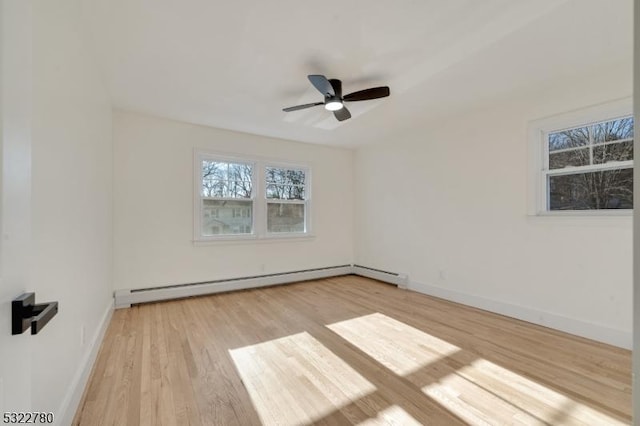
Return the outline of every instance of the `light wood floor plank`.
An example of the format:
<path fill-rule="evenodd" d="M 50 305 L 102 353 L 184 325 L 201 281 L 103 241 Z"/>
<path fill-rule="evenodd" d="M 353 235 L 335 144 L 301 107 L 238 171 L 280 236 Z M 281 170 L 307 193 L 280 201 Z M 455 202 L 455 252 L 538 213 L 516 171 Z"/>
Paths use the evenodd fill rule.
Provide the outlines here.
<path fill-rule="evenodd" d="M 570 425 L 631 424 L 631 357 L 629 351 L 494 314 L 404 290 L 361 277 L 347 276 L 309 282 L 137 306 L 116 311 L 106 334 L 87 389 L 73 424 L 78 425 L 205 425 L 312 424 L 333 425 L 356 424 L 429 424 L 438 425 L 473 424 L 531 424 Z"/>

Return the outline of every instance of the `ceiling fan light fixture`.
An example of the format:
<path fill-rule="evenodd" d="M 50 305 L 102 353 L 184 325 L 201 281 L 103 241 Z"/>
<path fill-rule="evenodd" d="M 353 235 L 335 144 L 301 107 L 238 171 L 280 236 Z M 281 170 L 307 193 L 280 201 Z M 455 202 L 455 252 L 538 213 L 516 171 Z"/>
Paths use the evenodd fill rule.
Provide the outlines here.
<path fill-rule="evenodd" d="M 325 109 L 331 111 L 336 111 L 342 109 L 344 106 L 342 102 L 337 100 L 333 100 L 328 102 L 325 104 Z"/>

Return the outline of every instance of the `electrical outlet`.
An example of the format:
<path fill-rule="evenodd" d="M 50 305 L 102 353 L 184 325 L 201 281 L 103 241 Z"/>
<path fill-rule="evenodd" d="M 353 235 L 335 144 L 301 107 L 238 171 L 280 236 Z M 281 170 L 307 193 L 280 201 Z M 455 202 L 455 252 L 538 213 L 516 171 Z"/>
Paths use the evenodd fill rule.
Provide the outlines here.
<path fill-rule="evenodd" d="M 84 324 L 80 326 L 80 345 L 81 347 L 85 345 L 85 328 Z"/>

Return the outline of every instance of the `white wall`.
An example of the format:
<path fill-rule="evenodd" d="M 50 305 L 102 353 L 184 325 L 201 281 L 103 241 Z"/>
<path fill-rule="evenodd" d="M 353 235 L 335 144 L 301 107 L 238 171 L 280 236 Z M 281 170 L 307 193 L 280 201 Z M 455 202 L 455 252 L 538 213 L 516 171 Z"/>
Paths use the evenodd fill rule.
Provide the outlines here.
<path fill-rule="evenodd" d="M 132 289 L 281 272 L 351 263 L 353 258 L 353 153 L 347 150 L 285 141 L 189 124 L 117 110 L 114 118 L 114 289 Z M 224 153 L 264 157 L 308 164 L 312 167 L 312 227 L 315 238 L 302 240 L 246 242 L 220 242 L 207 245 L 193 245 L 193 162 L 194 148 L 211 150 Z"/>
<path fill-rule="evenodd" d="M 386 145 L 360 149 L 356 155 L 356 263 L 409 274 L 411 288 L 627 347 L 631 346 L 632 292 L 631 217 L 563 218 L 527 216 L 528 182 L 527 123 L 532 120 L 631 95 L 631 66 L 623 66 L 548 84 L 545 88 L 508 99 L 499 99 L 479 110 L 471 111 L 441 123 L 411 129 Z"/>
<path fill-rule="evenodd" d="M 33 346 L 32 408 L 41 411 L 54 411 L 61 425 L 70 422 L 84 384 L 87 362 L 94 348 L 92 344 L 112 306 L 112 170 L 111 109 L 109 97 L 94 67 L 82 25 L 81 0 L 33 1 L 33 70 L 32 183 L 32 228 L 31 289 L 36 292 L 36 302 L 59 300 L 59 314 L 36 336 L 32 336 Z"/>

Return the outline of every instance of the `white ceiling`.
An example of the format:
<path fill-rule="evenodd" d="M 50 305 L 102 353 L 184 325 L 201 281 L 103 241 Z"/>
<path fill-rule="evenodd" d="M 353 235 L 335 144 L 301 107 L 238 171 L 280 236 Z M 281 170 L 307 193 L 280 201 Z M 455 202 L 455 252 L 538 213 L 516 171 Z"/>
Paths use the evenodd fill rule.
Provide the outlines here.
<path fill-rule="evenodd" d="M 478 103 L 495 101 L 506 94 L 530 89 L 547 81 L 610 66 L 632 66 L 632 0 L 366 0 L 309 2 L 298 0 L 240 0 L 232 2 L 205 0 L 84 0 L 91 39 L 115 107 L 211 126 L 286 139 L 348 147 L 385 141 L 399 130 L 436 120 Z M 354 118 L 340 123 L 321 107 L 284 114 L 281 108 L 323 99 L 307 80 L 307 74 L 320 74 L 343 80 L 344 93 L 381 85 L 390 85 L 390 98 L 348 104 Z"/>

